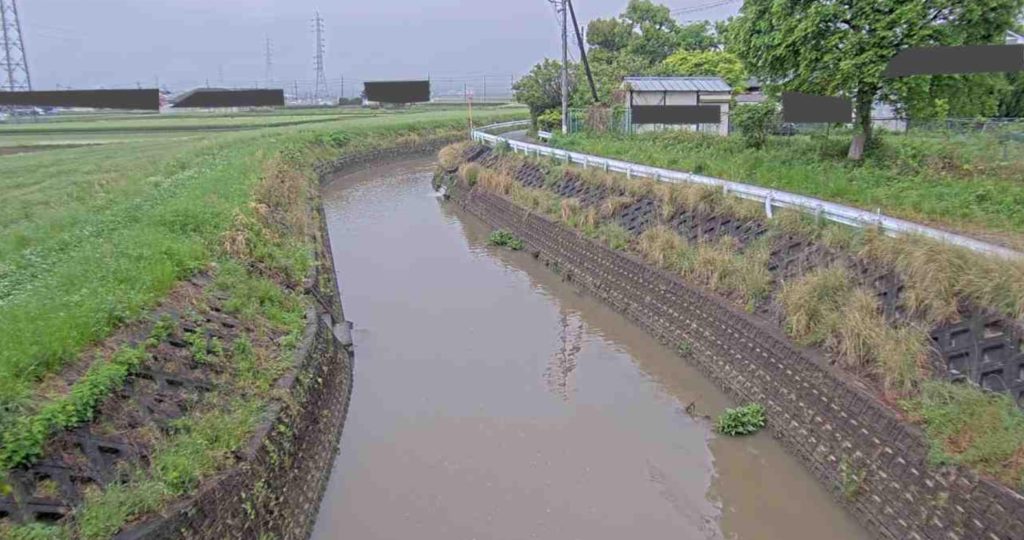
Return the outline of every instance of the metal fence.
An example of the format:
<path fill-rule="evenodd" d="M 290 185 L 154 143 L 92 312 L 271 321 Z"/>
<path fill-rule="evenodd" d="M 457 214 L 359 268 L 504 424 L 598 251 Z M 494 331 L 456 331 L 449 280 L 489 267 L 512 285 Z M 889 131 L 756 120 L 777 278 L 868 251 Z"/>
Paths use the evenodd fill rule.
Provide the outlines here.
<path fill-rule="evenodd" d="M 637 124 L 632 121 L 631 109 L 624 107 L 608 108 L 570 109 L 567 127 L 570 133 L 588 133 L 624 135 L 645 132 L 676 130 L 685 130 L 711 134 L 717 134 L 719 130 L 719 123 L 712 123 L 693 125 L 642 124 Z"/>
<path fill-rule="evenodd" d="M 767 217 L 771 218 L 776 208 L 792 208 L 832 221 L 859 228 L 877 228 L 889 235 L 920 235 L 979 252 L 1009 259 L 1024 259 L 1024 253 L 941 230 L 881 214 L 880 211 L 871 212 L 806 196 L 692 173 L 659 168 L 509 139 L 490 132 L 529 124 L 529 120 L 497 124 L 473 130 L 471 134 L 474 141 L 491 145 L 506 144 L 514 152 L 534 156 L 549 156 L 563 161 L 568 164 L 578 164 L 584 167 L 597 167 L 607 171 L 624 173 L 630 177 L 644 177 L 666 182 L 699 184 L 718 188 L 729 194 L 762 203 Z"/>

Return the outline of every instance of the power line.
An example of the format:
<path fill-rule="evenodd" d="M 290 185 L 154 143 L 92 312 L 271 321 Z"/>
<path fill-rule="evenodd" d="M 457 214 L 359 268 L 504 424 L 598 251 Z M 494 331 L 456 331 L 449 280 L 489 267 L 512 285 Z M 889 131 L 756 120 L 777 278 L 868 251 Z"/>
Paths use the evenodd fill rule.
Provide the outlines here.
<path fill-rule="evenodd" d="M 678 15 L 687 14 L 712 9 L 736 2 L 741 0 L 718 0 L 708 3 L 694 6 L 679 8 L 671 10 L 671 14 Z"/>
<path fill-rule="evenodd" d="M 25 90 L 31 90 L 32 86 L 18 13 L 16 0 L 0 0 L 0 37 L 2 41 L 0 45 L 0 68 L 6 78 L 6 89 L 10 91 Z"/>

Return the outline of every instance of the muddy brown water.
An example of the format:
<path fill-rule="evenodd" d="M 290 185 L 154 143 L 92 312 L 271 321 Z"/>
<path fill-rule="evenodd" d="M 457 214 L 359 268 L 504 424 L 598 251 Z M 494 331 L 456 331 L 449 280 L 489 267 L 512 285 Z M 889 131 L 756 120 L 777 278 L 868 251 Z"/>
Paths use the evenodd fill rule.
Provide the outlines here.
<path fill-rule="evenodd" d="M 716 437 L 709 419 L 733 404 L 696 370 L 616 312 L 579 292 L 527 254 L 487 246 L 488 225 L 435 198 L 430 185 L 432 162 L 414 159 L 337 177 L 325 190 L 324 199 L 346 316 L 353 321 L 356 352 L 355 384 L 341 446 L 317 520 L 313 539 L 757 539 L 867 539 L 867 534 L 767 432 L 745 438 Z"/>

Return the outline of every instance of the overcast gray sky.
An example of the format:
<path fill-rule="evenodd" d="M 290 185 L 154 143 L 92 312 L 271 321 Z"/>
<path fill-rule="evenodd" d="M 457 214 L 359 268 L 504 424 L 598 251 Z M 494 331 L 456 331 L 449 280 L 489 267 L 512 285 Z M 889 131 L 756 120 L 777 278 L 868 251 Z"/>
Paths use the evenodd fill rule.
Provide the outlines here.
<path fill-rule="evenodd" d="M 431 79 L 478 77 L 485 74 L 499 80 L 523 73 L 543 56 L 556 57 L 561 54 L 556 19 L 548 0 L 336 0 L 332 2 L 308 0 L 17 0 L 35 89 L 54 89 L 58 84 L 78 88 L 153 86 L 156 78 L 176 91 L 206 82 L 247 87 L 264 80 L 264 42 L 268 35 L 273 43 L 273 75 L 279 81 L 312 81 L 314 45 L 311 19 L 318 8 L 326 24 L 326 74 L 334 85 L 344 74 L 350 94 L 362 80 L 419 78 L 430 75 Z M 578 0 L 574 1 L 581 25 L 592 18 L 613 16 L 621 12 L 628 0 Z M 688 14 L 684 18 L 719 19 L 735 13 L 741 2 L 737 2 Z M 716 4 L 715 0 L 665 0 L 661 3 L 676 8 Z"/>

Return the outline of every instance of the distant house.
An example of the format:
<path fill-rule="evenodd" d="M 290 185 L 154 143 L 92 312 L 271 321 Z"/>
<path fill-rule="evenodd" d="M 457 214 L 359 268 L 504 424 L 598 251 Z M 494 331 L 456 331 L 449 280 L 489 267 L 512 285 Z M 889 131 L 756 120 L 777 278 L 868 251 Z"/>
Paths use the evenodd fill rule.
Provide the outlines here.
<path fill-rule="evenodd" d="M 759 79 L 751 77 L 747 79 L 745 90 L 737 95 L 735 100 L 737 104 L 758 103 L 765 101 L 766 97 L 763 91 L 763 85 Z"/>
<path fill-rule="evenodd" d="M 721 135 L 729 135 L 729 110 L 732 97 L 732 87 L 719 77 L 626 77 L 623 82 L 623 89 L 625 93 L 626 107 L 630 109 L 635 106 L 680 105 L 709 105 L 718 106 L 720 110 L 719 122 L 706 124 L 665 125 L 661 124 L 632 124 L 632 132 L 669 128 L 715 132 Z"/>

